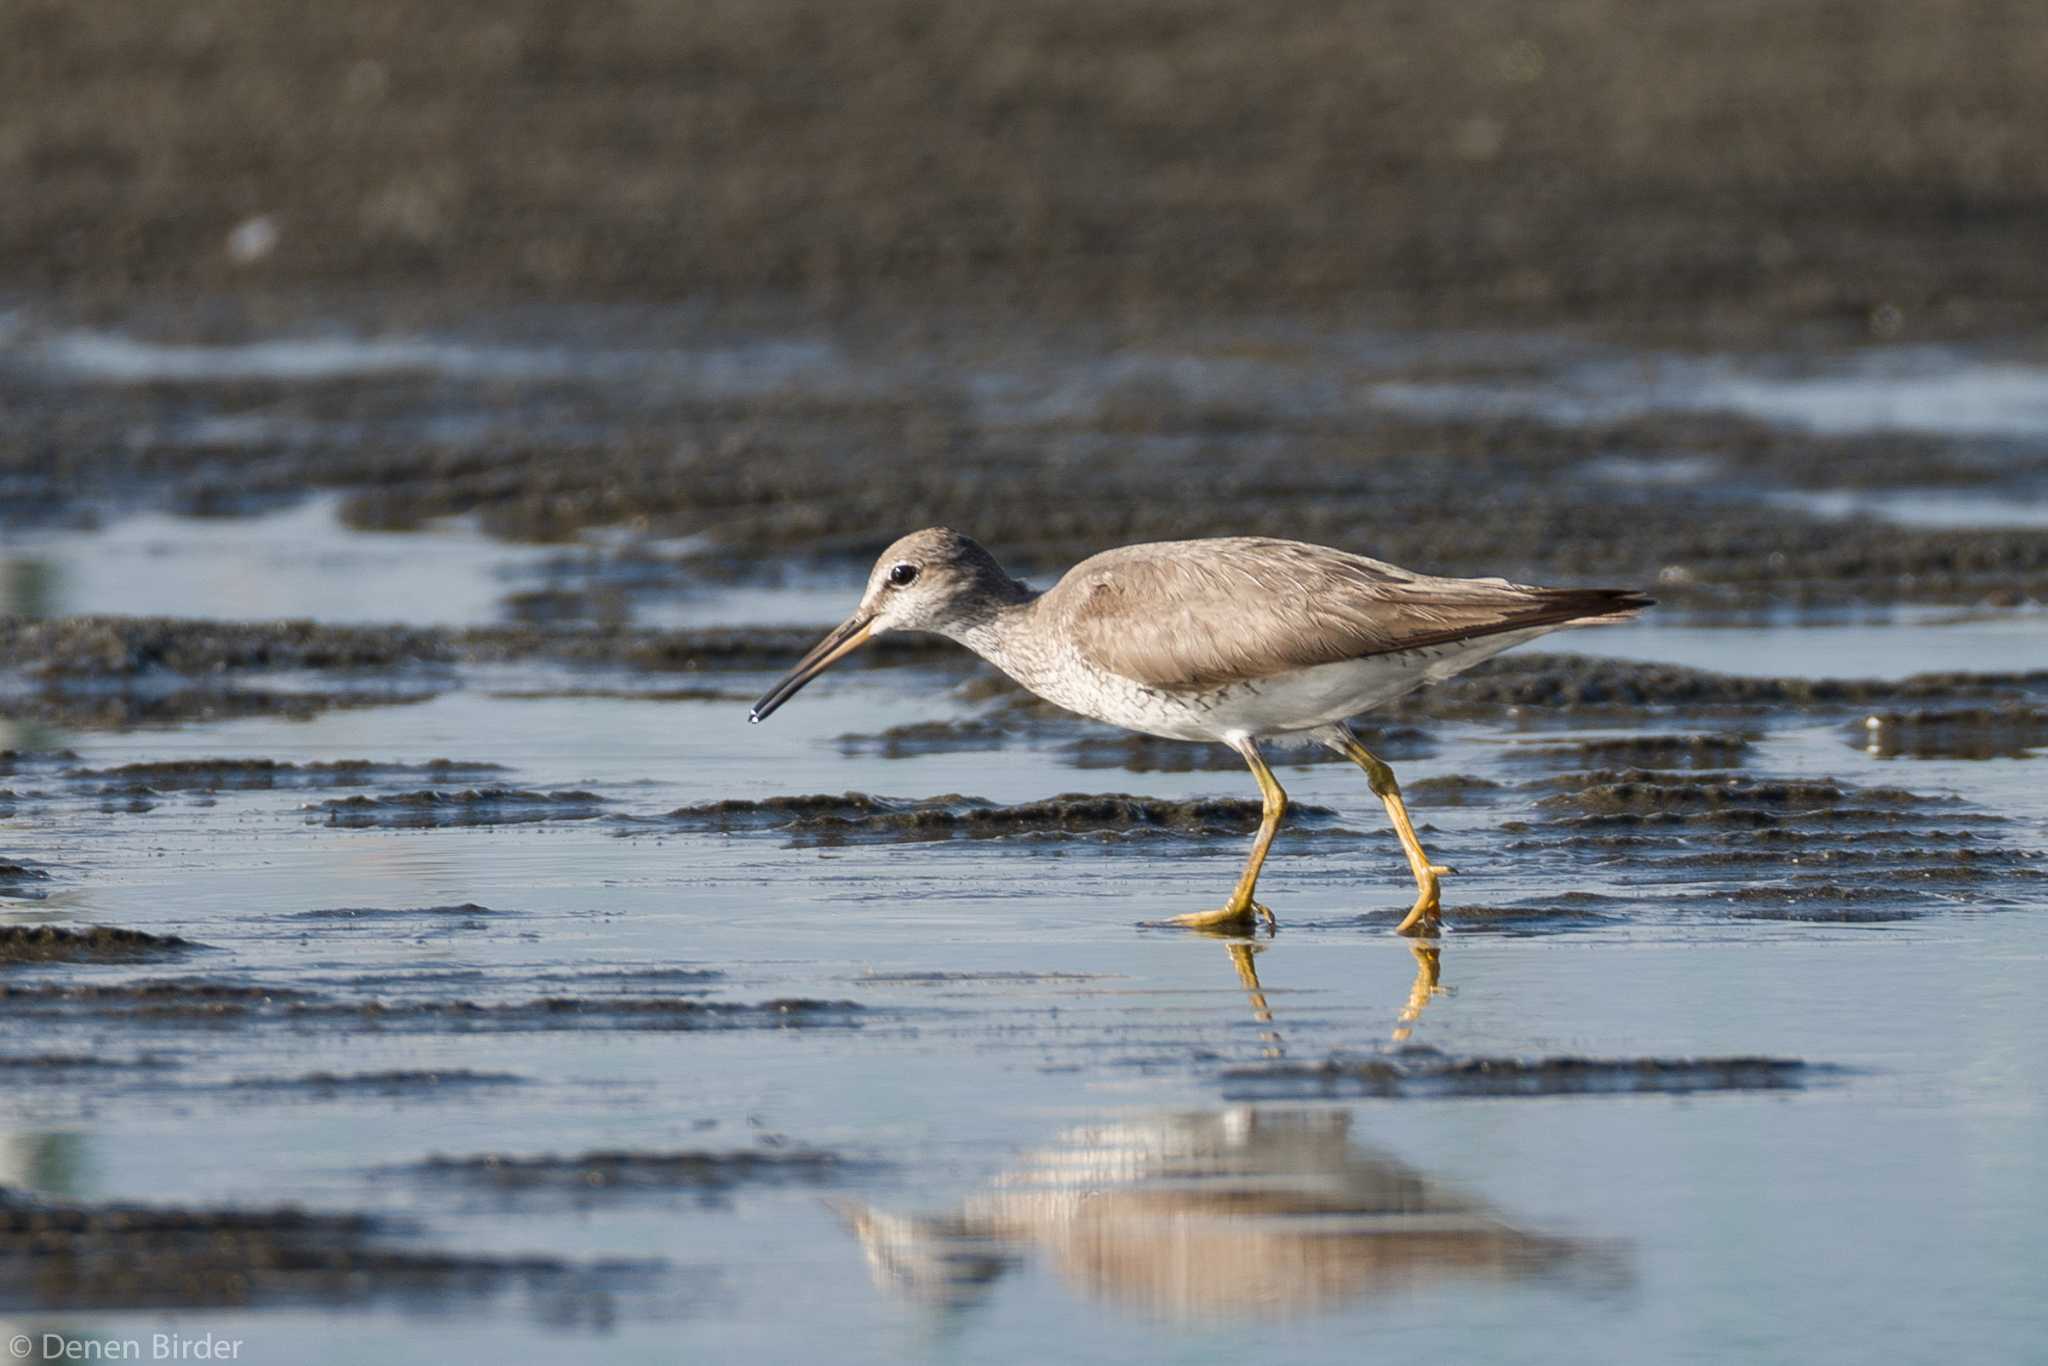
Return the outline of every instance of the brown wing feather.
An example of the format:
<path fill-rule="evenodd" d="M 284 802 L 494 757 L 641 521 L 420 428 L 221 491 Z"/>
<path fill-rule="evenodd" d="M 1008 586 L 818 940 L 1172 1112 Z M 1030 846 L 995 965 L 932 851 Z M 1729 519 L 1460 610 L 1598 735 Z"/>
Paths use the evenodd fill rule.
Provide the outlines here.
<path fill-rule="evenodd" d="M 1651 603 L 1642 595 L 1624 590 L 1540 588 L 1494 579 L 1456 579 L 1420 575 L 1365 557 L 1299 542 L 1251 538 L 1130 545 L 1083 561 L 1041 600 L 1042 608 L 1062 615 L 1076 647 L 1095 666 L 1151 687 L 1192 689 L 1503 632 L 1626 614 Z"/>

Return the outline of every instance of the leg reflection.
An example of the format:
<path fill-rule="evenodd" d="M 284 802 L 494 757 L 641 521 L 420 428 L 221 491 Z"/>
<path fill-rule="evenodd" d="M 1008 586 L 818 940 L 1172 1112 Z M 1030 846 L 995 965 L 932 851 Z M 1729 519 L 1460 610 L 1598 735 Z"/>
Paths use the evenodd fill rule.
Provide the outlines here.
<path fill-rule="evenodd" d="M 1256 955 L 1264 951 L 1264 947 L 1250 942 L 1235 942 L 1226 945 L 1239 979 L 1247 993 L 1255 1021 L 1270 1026 L 1273 1022 L 1273 1016 L 1258 975 L 1255 960 Z M 1260 1037 L 1265 1044 L 1263 1055 L 1270 1058 L 1285 1057 L 1283 1041 L 1276 1029 L 1262 1030 Z"/>
<path fill-rule="evenodd" d="M 1441 950 L 1438 946 L 1415 943 L 1409 945 L 1417 963 L 1417 973 L 1406 1004 L 1397 1017 L 1399 1022 L 1391 1037 L 1394 1042 L 1406 1042 L 1412 1037 L 1414 1025 L 1431 999 L 1447 992 L 1440 984 L 1441 968 Z"/>

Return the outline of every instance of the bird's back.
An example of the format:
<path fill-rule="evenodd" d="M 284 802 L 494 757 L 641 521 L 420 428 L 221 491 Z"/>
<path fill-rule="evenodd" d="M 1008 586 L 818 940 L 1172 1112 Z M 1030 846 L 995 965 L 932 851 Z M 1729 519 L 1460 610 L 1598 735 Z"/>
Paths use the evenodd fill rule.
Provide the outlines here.
<path fill-rule="evenodd" d="M 1399 654 L 1495 634 L 1528 635 L 1552 628 L 1632 615 L 1651 600 L 1628 590 L 1544 588 L 1497 579 L 1459 579 L 1418 574 L 1395 565 L 1325 546 L 1272 538 L 1240 537 L 1138 544 L 1106 551 L 1080 563 L 1033 605 L 1089 666 L 1153 689 L 1200 690 L 1374 656 Z"/>

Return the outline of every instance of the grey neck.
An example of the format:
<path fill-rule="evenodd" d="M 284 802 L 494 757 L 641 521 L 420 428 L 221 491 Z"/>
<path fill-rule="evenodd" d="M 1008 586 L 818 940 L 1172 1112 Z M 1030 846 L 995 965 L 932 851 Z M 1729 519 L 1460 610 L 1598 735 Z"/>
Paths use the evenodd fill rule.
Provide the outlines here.
<path fill-rule="evenodd" d="M 1041 593 L 1015 580 L 1007 580 L 1007 590 L 999 597 L 990 597 L 986 612 L 979 612 L 969 620 L 957 624 L 946 634 L 980 656 L 1015 676 L 1015 665 L 1021 653 L 1030 653 L 1024 646 L 1036 636 L 1025 626 Z"/>

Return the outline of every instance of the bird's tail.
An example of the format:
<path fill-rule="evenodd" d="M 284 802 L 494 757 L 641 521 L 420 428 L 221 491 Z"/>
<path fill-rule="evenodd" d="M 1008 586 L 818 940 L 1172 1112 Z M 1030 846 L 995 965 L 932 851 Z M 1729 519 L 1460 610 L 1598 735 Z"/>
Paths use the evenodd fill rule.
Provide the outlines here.
<path fill-rule="evenodd" d="M 1558 589 L 1557 608 L 1575 613 L 1562 619 L 1559 624 L 1566 627 L 1611 625 L 1633 620 L 1645 609 L 1654 605 L 1656 600 L 1639 591 L 1618 589 Z"/>

